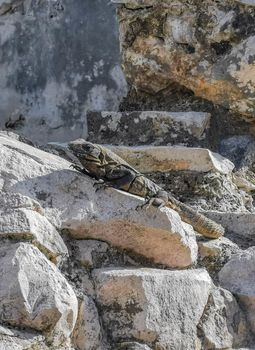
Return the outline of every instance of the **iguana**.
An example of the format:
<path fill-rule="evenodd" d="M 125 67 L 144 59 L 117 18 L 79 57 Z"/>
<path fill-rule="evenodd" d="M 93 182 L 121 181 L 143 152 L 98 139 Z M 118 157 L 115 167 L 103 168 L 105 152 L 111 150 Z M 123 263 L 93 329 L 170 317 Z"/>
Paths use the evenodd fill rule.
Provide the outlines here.
<path fill-rule="evenodd" d="M 73 165 L 74 168 L 95 179 L 103 181 L 104 185 L 113 187 L 147 199 L 145 205 L 149 206 L 152 205 L 159 207 L 165 206 L 173 209 L 178 212 L 183 221 L 192 225 L 197 232 L 209 238 L 218 238 L 224 234 L 224 228 L 218 224 L 199 213 L 192 208 L 176 199 L 169 193 L 135 169 L 120 157 L 105 147 L 100 145 L 91 143 L 81 139 L 69 143 L 68 148 L 79 161 L 82 166 Z"/>

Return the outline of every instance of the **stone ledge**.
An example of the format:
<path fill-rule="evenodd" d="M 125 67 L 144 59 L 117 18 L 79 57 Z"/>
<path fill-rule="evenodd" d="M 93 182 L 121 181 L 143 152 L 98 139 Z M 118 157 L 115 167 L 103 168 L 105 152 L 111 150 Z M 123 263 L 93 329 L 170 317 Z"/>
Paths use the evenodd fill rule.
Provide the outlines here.
<path fill-rule="evenodd" d="M 234 168 L 234 164 L 230 161 L 222 156 L 207 149 L 176 146 L 141 146 L 135 147 L 113 146 L 106 146 L 142 173 L 160 172 L 164 172 L 186 170 L 201 172 L 218 172 L 222 174 L 226 174 L 231 173 Z"/>

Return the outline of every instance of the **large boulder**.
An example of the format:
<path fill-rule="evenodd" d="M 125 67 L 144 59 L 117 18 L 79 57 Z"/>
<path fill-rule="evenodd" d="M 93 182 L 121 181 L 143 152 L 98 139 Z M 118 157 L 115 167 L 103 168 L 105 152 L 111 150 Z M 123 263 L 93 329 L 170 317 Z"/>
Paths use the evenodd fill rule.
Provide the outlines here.
<path fill-rule="evenodd" d="M 78 307 L 78 302 L 73 290 L 66 280 L 56 267 L 35 247 L 31 244 L 25 243 L 10 244 L 6 243 L 1 246 L 0 251 L 0 273 L 2 281 L 0 288 L 0 321 L 18 327 L 24 327 L 44 332 L 55 345 L 60 345 L 68 340 L 74 328 L 77 317 Z"/>
<path fill-rule="evenodd" d="M 196 328 L 206 306 L 212 283 L 208 273 L 204 270 L 171 271 L 150 269 L 117 269 L 104 269 L 94 270 L 94 275 L 96 287 L 97 300 L 102 311 L 103 323 L 106 330 L 110 333 L 112 338 L 115 342 L 119 342 L 123 339 L 130 339 L 156 345 L 156 348 L 168 350 L 181 349 L 194 350 L 198 342 Z"/>
<path fill-rule="evenodd" d="M 156 0 L 145 1 L 139 0 L 113 0 L 113 2 L 120 5 L 118 11 L 124 72 L 130 84 L 137 89 L 155 94 L 174 84 L 183 86 L 193 91 L 196 95 L 207 99 L 215 103 L 242 113 L 248 120 L 253 121 L 255 108 L 254 99 L 255 94 L 254 65 L 255 42 L 254 29 L 255 8 L 246 6 L 246 4 L 253 4 L 253 1 L 236 1 L 220 3 L 210 0 L 199 2 L 178 0 L 174 2 L 167 0 L 160 1 Z"/>
<path fill-rule="evenodd" d="M 166 265 L 170 267 L 185 267 L 195 263 L 197 255 L 197 247 L 195 234 L 191 226 L 183 223 L 176 212 L 168 208 L 143 210 L 136 210 L 137 207 L 143 203 L 143 199 L 123 192 L 110 189 L 96 192 L 93 186 L 93 180 L 70 168 L 69 162 L 55 155 L 44 152 L 29 145 L 22 143 L 3 134 L 0 138 L 0 173 L 2 180 L 2 192 L 20 193 L 39 202 L 44 209 L 45 216 L 57 229 L 67 229 L 74 238 L 85 239 L 91 238 L 108 242 L 117 247 L 131 251 L 157 263 Z"/>

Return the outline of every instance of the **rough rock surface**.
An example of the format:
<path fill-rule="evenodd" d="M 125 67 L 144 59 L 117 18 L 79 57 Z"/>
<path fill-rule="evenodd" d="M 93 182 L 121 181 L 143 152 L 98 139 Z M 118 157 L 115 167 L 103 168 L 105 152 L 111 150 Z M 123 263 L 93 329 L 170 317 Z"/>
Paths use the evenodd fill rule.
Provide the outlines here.
<path fill-rule="evenodd" d="M 40 331 L 47 332 L 54 343 L 59 346 L 68 339 L 74 327 L 77 318 L 78 302 L 73 290 L 65 279 L 53 264 L 49 262 L 43 254 L 35 247 L 30 244 L 24 243 L 10 244 L 1 245 L 0 258 L 1 256 L 0 270 L 3 282 L 0 288 L 0 321 L 14 326 L 25 327 Z"/>
<path fill-rule="evenodd" d="M 195 142 L 205 137 L 206 130 L 209 126 L 210 118 L 210 114 L 201 112 L 184 112 L 148 111 L 120 112 L 91 112 L 87 114 L 88 134 L 88 141 L 104 144 L 123 144 L 128 145 L 153 144 L 157 145 L 162 144 L 182 142 L 182 144 Z M 141 134 L 141 129 L 144 132 Z"/>
<path fill-rule="evenodd" d="M 59 256 L 64 256 L 68 254 L 67 249 L 61 237 L 57 231 L 47 219 L 43 216 L 38 213 L 31 210 L 21 208 L 7 211 L 0 211 L 0 237 L 16 239 L 26 239 L 31 240 L 33 244 L 37 246 L 37 247 L 51 258 L 55 259 Z"/>
<path fill-rule="evenodd" d="M 248 249 L 233 256 L 231 260 L 223 267 L 219 274 L 220 283 L 222 287 L 237 295 L 241 303 L 246 310 L 251 327 L 254 333 L 255 331 L 255 287 L 254 289 L 255 281 L 255 246 Z"/>
<path fill-rule="evenodd" d="M 227 159 L 222 157 L 222 156 L 207 149 L 200 148 L 177 146 L 172 147 L 170 146 L 144 146 L 136 147 L 114 146 L 110 146 L 109 148 L 134 167 L 143 173 L 179 171 L 196 171 L 201 173 L 206 172 L 218 172 L 222 174 L 230 174 L 234 168 L 234 164 Z"/>
<path fill-rule="evenodd" d="M 102 342 L 102 338 L 101 327 L 98 312 L 95 304 L 91 298 L 84 296 L 83 300 L 81 300 L 79 307 L 79 313 L 75 329 L 73 335 L 73 340 L 76 347 L 80 350 L 104 350 L 104 346 Z"/>
<path fill-rule="evenodd" d="M 244 313 L 243 313 L 233 295 L 228 291 L 221 288 L 217 289 L 216 288 L 211 291 L 206 308 L 200 322 L 199 330 L 201 331 L 201 336 L 203 340 L 203 348 L 208 349 L 228 349 L 235 348 L 249 341 L 249 335 L 247 331 L 247 325 Z"/>
<path fill-rule="evenodd" d="M 217 2 L 210 0 L 202 1 L 161 1 L 153 0 L 146 2 L 137 0 L 114 0 L 121 5 L 118 10 L 123 63 L 124 70 L 129 83 L 136 88 L 155 94 L 173 85 L 183 86 L 193 91 L 196 95 L 239 112 L 249 120 L 254 122 L 254 94 L 255 90 L 254 71 L 254 49 L 255 45 L 254 26 L 255 11 L 254 7 L 245 6 L 243 2 L 233 1 Z"/>
<path fill-rule="evenodd" d="M 130 339 L 136 339 L 150 344 L 157 343 L 156 348 L 162 348 L 167 350 L 184 348 L 188 350 L 192 350 L 196 348 L 196 327 L 201 317 L 209 295 L 212 284 L 211 280 L 207 272 L 202 270 L 180 271 L 168 271 L 148 269 L 104 269 L 100 270 L 95 270 L 95 278 L 97 298 L 102 309 L 104 325 L 111 333 L 112 338 L 116 341 L 120 341 L 127 333 Z M 182 312 L 185 308 L 185 314 Z M 185 333 L 185 337 L 181 336 Z"/>

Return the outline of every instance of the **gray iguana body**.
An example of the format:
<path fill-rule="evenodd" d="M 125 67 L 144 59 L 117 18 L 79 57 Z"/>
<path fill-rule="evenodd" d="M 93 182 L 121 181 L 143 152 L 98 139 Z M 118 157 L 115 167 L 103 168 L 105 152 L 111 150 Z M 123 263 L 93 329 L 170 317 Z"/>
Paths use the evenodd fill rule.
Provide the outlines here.
<path fill-rule="evenodd" d="M 164 206 L 169 207 L 178 212 L 182 220 L 192 225 L 195 230 L 206 237 L 211 238 L 218 238 L 224 234 L 224 228 L 220 225 L 202 215 L 187 205 L 179 201 L 166 191 L 132 167 L 120 157 L 108 149 L 100 145 L 91 143 L 83 140 L 77 140 L 68 144 L 69 148 L 78 159 L 83 168 L 76 167 L 85 174 L 97 180 L 103 180 L 106 185 L 119 189 L 144 198 L 148 200 L 148 205 L 153 205 L 159 207 Z"/>

